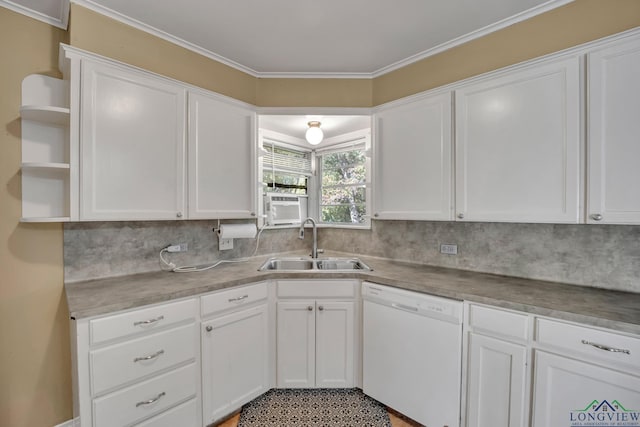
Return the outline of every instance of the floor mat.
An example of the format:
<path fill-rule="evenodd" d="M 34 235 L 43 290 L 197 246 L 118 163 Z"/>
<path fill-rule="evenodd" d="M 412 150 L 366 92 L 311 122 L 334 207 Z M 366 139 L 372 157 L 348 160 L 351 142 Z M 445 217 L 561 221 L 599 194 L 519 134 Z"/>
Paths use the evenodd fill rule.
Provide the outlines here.
<path fill-rule="evenodd" d="M 359 389 L 273 389 L 244 406 L 242 409 L 238 427 L 306 427 L 310 426 L 337 427 L 392 427 L 385 406 L 365 395 Z"/>

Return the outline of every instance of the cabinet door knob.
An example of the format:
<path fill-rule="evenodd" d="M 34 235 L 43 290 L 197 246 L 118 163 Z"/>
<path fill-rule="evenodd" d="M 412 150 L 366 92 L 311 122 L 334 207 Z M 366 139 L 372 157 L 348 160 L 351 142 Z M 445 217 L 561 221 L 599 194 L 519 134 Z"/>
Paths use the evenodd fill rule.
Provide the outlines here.
<path fill-rule="evenodd" d="M 462 213 L 458 213 L 457 216 L 458 219 L 462 219 L 464 218 L 464 214 Z"/>
<path fill-rule="evenodd" d="M 313 311 L 313 306 L 308 306 L 307 309 L 309 311 Z"/>
<path fill-rule="evenodd" d="M 181 218 L 183 216 L 182 212 L 179 212 L 176 214 L 177 218 Z"/>
<path fill-rule="evenodd" d="M 319 311 L 323 311 L 324 309 L 324 307 L 323 306 L 319 306 L 318 309 Z"/>
<path fill-rule="evenodd" d="M 213 327 L 209 325 L 210 326 L 206 326 L 206 328 L 205 328 L 207 332 L 211 332 L 213 329 Z"/>
<path fill-rule="evenodd" d="M 597 213 L 596 214 L 592 214 L 591 217 L 594 221 L 600 221 L 604 218 L 603 217 L 601 214 Z"/>
<path fill-rule="evenodd" d="M 376 218 L 380 217 L 379 216 L 379 213 L 375 213 L 374 216 Z"/>
<path fill-rule="evenodd" d="M 251 212 L 250 215 L 255 217 L 256 215 L 256 213 L 255 212 Z"/>

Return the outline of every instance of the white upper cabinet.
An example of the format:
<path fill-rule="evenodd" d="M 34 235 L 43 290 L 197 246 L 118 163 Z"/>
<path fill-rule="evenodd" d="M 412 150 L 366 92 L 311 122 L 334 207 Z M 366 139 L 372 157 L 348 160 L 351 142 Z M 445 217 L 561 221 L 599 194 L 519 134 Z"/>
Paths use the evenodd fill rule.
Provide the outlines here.
<path fill-rule="evenodd" d="M 536 65 L 517 71 L 507 71 L 495 77 L 473 83 L 456 91 L 456 216 L 457 220 L 483 221 L 577 223 L 581 220 L 580 209 L 580 74 L 579 57 L 575 57 Z"/>
<path fill-rule="evenodd" d="M 375 123 L 374 174 L 375 178 L 374 219 L 436 220 L 452 220 L 452 185 L 451 92 L 438 95 L 431 96 L 408 103 L 382 109 L 376 115 Z"/>
<path fill-rule="evenodd" d="M 81 193 L 80 220 L 94 220 L 179 219 L 185 215 L 185 128 L 186 92 L 185 88 L 164 79 L 138 71 L 84 60 L 82 66 L 81 123 L 81 166 L 80 189 Z"/>
<path fill-rule="evenodd" d="M 213 96 L 189 91 L 189 135 L 188 139 L 189 161 L 189 218 L 255 218 L 256 163 L 255 150 L 255 112 L 251 109 L 237 106 Z"/>
<path fill-rule="evenodd" d="M 640 168 L 637 163 L 640 158 L 640 39 L 636 37 L 632 40 L 626 40 L 609 45 L 588 55 L 588 137 L 587 141 L 588 153 L 588 180 L 587 223 L 629 224 L 640 224 Z"/>

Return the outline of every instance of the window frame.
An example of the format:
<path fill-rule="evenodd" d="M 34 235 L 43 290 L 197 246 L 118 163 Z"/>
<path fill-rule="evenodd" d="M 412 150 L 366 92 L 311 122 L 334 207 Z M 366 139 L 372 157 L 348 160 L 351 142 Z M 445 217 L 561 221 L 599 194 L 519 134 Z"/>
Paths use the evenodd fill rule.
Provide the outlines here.
<path fill-rule="evenodd" d="M 256 182 L 259 187 L 256 193 L 259 198 L 258 205 L 258 226 L 262 227 L 266 221 L 264 206 L 264 194 L 271 191 L 264 184 L 264 157 L 266 153 L 263 143 L 274 144 L 286 149 L 311 153 L 311 174 L 307 182 L 307 196 L 302 196 L 307 198 L 306 217 L 311 217 L 316 221 L 318 228 L 371 229 L 371 213 L 373 208 L 372 169 L 371 128 L 367 128 L 325 139 L 322 143 L 323 147 L 319 148 L 304 145 L 306 141 L 284 134 L 259 127 L 258 132 L 258 150 L 257 175 L 260 179 Z M 356 146 L 362 146 L 365 154 L 365 209 L 364 222 L 360 224 L 322 222 L 320 209 L 321 205 L 320 201 L 322 188 L 320 166 L 321 156 L 332 152 L 347 151 Z M 266 229 L 299 228 L 299 224 L 289 225 L 267 225 Z"/>
<path fill-rule="evenodd" d="M 314 180 L 315 186 L 313 193 L 315 196 L 315 203 L 314 210 L 317 221 L 319 227 L 336 228 L 370 229 L 371 225 L 372 194 L 371 145 L 371 133 L 370 129 L 364 129 L 362 130 L 353 132 L 335 137 L 330 145 L 325 148 L 315 150 L 315 161 L 316 179 Z M 365 179 L 363 183 L 365 192 L 365 211 L 364 220 L 361 224 L 347 223 L 335 223 L 322 221 L 322 201 L 323 180 L 322 159 L 324 155 L 350 151 L 361 148 L 365 157 L 364 165 L 365 169 Z M 343 186 L 335 186 L 336 188 L 340 187 L 347 188 L 353 185 L 345 185 Z"/>

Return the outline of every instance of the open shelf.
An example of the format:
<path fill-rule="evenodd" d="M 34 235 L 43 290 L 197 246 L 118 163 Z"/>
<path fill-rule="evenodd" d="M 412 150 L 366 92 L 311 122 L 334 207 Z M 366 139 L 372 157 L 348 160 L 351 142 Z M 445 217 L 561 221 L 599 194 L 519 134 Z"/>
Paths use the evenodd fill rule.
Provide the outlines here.
<path fill-rule="evenodd" d="M 68 107 L 69 85 L 67 81 L 36 74 L 25 77 L 22 84 L 22 105 L 21 109 L 22 129 L 22 222 L 62 222 L 70 220 L 70 180 L 71 172 L 69 142 L 69 133 L 70 111 Z"/>
<path fill-rule="evenodd" d="M 70 165 L 68 163 L 46 162 L 28 162 L 22 164 L 22 168 L 25 169 L 70 169 Z"/>
<path fill-rule="evenodd" d="M 68 125 L 69 123 L 70 112 L 69 108 L 49 106 L 27 105 L 21 107 L 21 118 L 25 120 L 31 120 L 40 122 L 61 125 Z"/>

